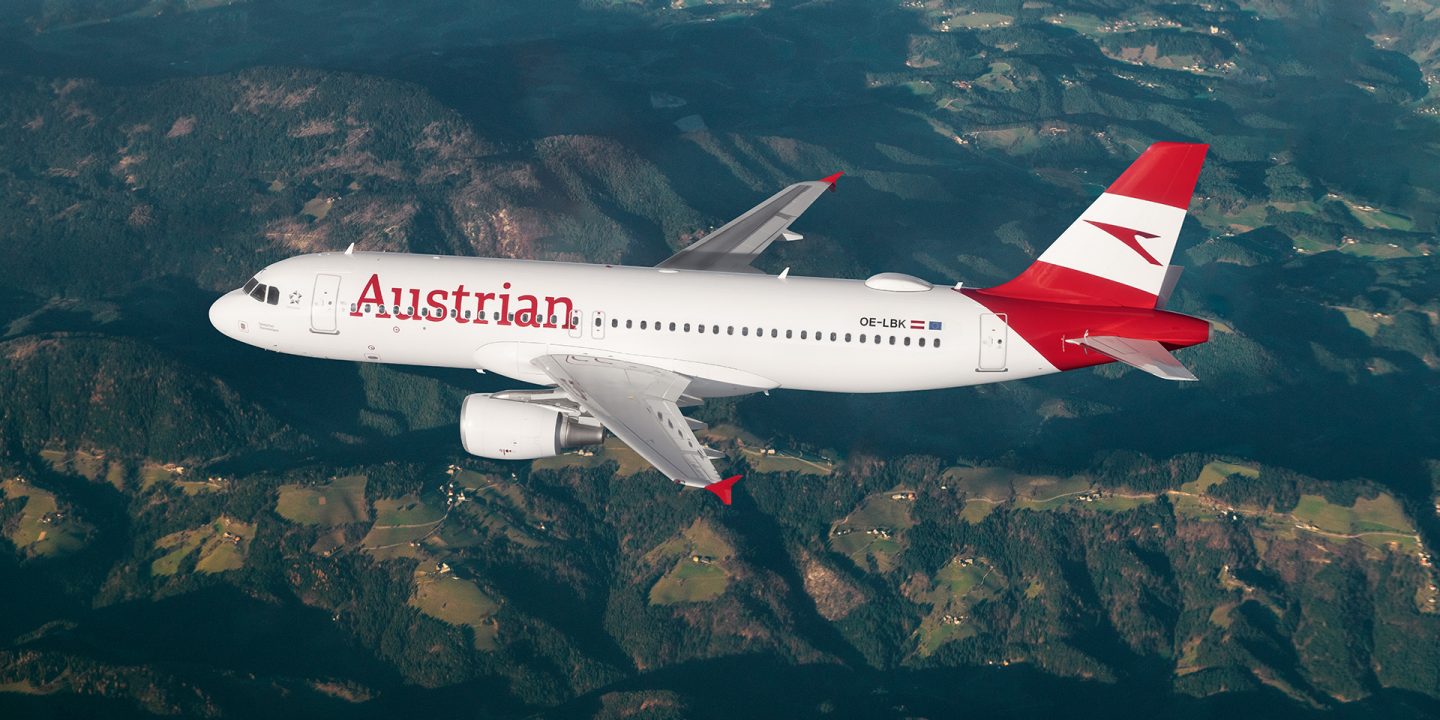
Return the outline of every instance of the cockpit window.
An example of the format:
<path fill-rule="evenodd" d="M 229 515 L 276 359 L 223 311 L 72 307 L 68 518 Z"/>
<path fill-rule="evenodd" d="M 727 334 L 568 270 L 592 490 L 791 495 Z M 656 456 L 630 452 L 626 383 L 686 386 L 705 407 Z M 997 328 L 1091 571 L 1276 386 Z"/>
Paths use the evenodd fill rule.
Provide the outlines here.
<path fill-rule="evenodd" d="M 249 294 L 254 287 L 258 284 L 258 281 L 252 276 L 245 284 L 242 289 L 242 292 Z"/>
<path fill-rule="evenodd" d="M 249 293 L 250 296 L 260 302 L 264 302 L 267 285 L 257 283 Z"/>
<path fill-rule="evenodd" d="M 267 290 L 266 300 L 267 304 L 274 305 L 278 305 L 279 299 L 279 291 L 277 287 L 273 286 L 269 286 Z"/>

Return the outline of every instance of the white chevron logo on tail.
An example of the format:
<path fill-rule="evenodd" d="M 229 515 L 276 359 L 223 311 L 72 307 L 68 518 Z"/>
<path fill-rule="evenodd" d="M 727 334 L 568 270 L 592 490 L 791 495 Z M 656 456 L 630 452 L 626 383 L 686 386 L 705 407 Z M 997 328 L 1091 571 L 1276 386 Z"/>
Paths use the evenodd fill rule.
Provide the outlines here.
<path fill-rule="evenodd" d="M 1167 271 L 1208 146 L 1202 144 L 1156 143 L 1146 150 L 1023 274 L 991 291 L 1000 294 L 1059 302 L 1154 307 L 1165 283 Z"/>

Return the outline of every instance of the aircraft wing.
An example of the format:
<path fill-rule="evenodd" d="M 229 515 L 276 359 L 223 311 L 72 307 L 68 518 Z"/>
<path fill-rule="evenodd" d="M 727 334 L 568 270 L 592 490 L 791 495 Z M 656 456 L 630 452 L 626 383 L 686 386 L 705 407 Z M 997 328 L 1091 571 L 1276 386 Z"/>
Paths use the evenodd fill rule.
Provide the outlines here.
<path fill-rule="evenodd" d="M 842 173 L 837 173 L 821 180 L 797 183 L 782 190 L 765 201 L 662 262 L 657 267 L 674 269 L 756 273 L 761 272 L 749 264 L 778 237 L 787 241 L 799 240 L 800 236 L 788 231 L 789 225 L 797 218 L 827 189 L 833 189 Z"/>
<path fill-rule="evenodd" d="M 710 461 L 720 453 L 703 446 L 697 439 L 692 428 L 704 425 L 686 418 L 680 411 L 679 405 L 691 380 L 684 376 L 664 369 L 623 361 L 579 355 L 547 355 L 536 359 L 535 364 L 554 380 L 562 391 L 612 433 L 673 481 L 692 487 L 703 487 L 715 494 L 726 504 L 730 504 L 731 488 L 740 476 L 721 479 Z"/>

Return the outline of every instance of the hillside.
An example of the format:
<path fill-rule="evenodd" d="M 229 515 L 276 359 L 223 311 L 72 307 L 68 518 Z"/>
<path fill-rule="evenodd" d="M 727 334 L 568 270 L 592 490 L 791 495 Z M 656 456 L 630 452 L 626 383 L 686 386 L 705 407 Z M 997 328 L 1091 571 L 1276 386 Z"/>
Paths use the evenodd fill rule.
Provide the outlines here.
<path fill-rule="evenodd" d="M 34 2 L 0 8 L 0 588 L 0 715 L 114 717 L 288 714 L 664 717 L 1241 716 L 1440 716 L 1440 622 L 1434 554 L 1440 546 L 1440 310 L 1436 3 L 1261 0 L 1222 3 L 1064 2 L 417 2 Z M 454 422 L 463 395 L 514 387 L 493 375 L 312 360 L 261 352 L 213 333 L 204 314 L 214 297 L 280 257 L 356 245 L 372 250 L 653 264 L 789 182 L 847 173 L 795 226 L 806 238 L 768 251 L 765 270 L 856 278 L 886 270 L 981 287 L 1016 274 L 1147 144 L 1161 139 L 1212 145 L 1176 260 L 1188 267 L 1171 307 L 1213 322 L 1212 342 L 1180 353 L 1203 382 L 1177 388 L 1116 366 L 1020 383 L 920 394 L 853 396 L 780 391 L 697 407 L 724 469 L 746 475 L 728 509 L 703 493 L 680 493 L 619 444 L 530 463 L 490 463 L 461 455 Z"/>

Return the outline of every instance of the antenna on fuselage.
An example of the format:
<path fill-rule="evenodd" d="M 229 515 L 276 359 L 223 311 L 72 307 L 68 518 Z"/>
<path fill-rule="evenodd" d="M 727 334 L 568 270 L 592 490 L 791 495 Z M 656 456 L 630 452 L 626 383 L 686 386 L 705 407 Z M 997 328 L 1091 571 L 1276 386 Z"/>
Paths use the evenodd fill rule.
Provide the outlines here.
<path fill-rule="evenodd" d="M 345 255 L 352 255 L 355 248 L 355 243 L 352 242 L 347 248 L 344 252 Z"/>
<path fill-rule="evenodd" d="M 790 269 L 791 268 L 787 267 L 778 275 L 778 279 L 785 280 L 788 276 Z"/>

